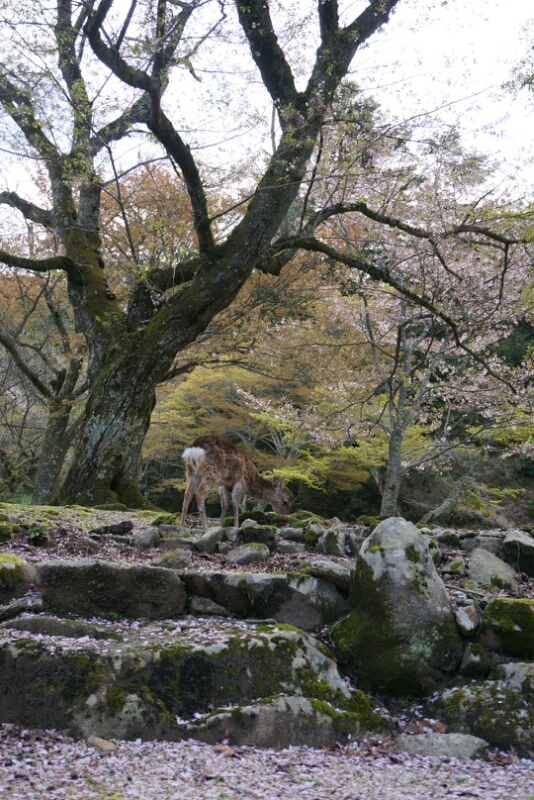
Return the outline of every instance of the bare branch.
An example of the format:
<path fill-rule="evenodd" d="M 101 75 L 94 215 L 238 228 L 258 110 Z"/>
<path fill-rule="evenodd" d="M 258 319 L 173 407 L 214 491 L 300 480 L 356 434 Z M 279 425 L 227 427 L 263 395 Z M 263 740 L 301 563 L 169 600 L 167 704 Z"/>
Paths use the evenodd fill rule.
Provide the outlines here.
<path fill-rule="evenodd" d="M 43 209 L 32 203 L 25 200 L 14 192 L 0 192 L 0 204 L 7 205 L 20 211 L 26 219 L 42 225 L 47 228 L 52 228 L 54 223 L 54 216 L 51 210 Z"/>

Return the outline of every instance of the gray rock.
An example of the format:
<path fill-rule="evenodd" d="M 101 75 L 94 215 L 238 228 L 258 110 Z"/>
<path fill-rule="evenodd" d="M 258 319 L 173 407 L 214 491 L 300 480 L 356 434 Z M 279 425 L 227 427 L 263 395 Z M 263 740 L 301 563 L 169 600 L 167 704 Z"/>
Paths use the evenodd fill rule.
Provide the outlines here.
<path fill-rule="evenodd" d="M 127 618 L 141 618 L 158 619 L 171 617 L 182 614 L 185 610 L 186 594 L 185 586 L 173 570 L 143 565 L 110 563 L 93 559 L 75 562 L 63 561 L 49 561 L 36 564 L 36 584 L 43 597 L 45 608 L 57 611 L 95 615 L 112 613 Z"/>
<path fill-rule="evenodd" d="M 480 610 L 474 606 L 466 606 L 458 608 L 454 611 L 454 615 L 456 623 L 462 635 L 467 638 L 474 636 L 478 630 L 482 616 Z"/>
<path fill-rule="evenodd" d="M 513 591 L 517 591 L 518 585 L 513 568 L 486 549 L 477 548 L 472 551 L 471 555 L 469 573 L 470 579 L 486 589 L 498 588 L 500 589 L 505 588 Z"/>
<path fill-rule="evenodd" d="M 163 567 L 179 571 L 183 571 L 192 567 L 192 554 L 190 549 L 180 549 L 169 550 L 158 556 L 153 560 L 152 565 L 154 566 Z"/>
<path fill-rule="evenodd" d="M 319 523 L 313 523 L 307 524 L 305 531 L 305 540 L 308 545 L 313 546 L 317 543 L 320 538 L 328 529 L 323 525 Z"/>
<path fill-rule="evenodd" d="M 530 576 L 534 576 L 534 540 L 530 535 L 523 531 L 519 530 L 513 530 L 508 533 L 505 538 L 503 544 L 503 548 L 507 561 L 516 569 L 525 573 Z"/>
<path fill-rule="evenodd" d="M 472 760 L 486 757 L 489 745 L 485 740 L 468 734 L 456 733 L 447 734 L 439 733 L 400 736 L 395 742 L 395 750 L 410 753 L 408 754 L 427 756 L 445 756 L 451 758 L 467 759 Z"/>
<path fill-rule="evenodd" d="M 139 532 L 133 539 L 134 544 L 141 549 L 149 549 L 156 546 L 160 538 L 160 530 L 156 527 L 149 527 Z"/>
<path fill-rule="evenodd" d="M 304 543 L 295 541 L 287 541 L 279 539 L 277 543 L 276 550 L 279 554 L 289 554 L 302 553 L 306 551 L 306 547 Z"/>
<path fill-rule="evenodd" d="M 442 573 L 447 574 L 459 576 L 463 577 L 466 573 L 466 564 L 465 560 L 461 556 L 457 556 L 457 557 L 450 560 L 442 566 Z"/>
<path fill-rule="evenodd" d="M 222 541 L 217 544 L 217 552 L 223 555 L 225 555 L 229 553 L 233 548 L 234 550 L 234 545 L 231 543 L 226 541 Z"/>
<path fill-rule="evenodd" d="M 298 528 L 289 527 L 285 528 L 281 528 L 278 533 L 285 539 L 291 541 L 300 542 L 304 542 L 304 537 L 305 533 L 303 528 Z"/>
<path fill-rule="evenodd" d="M 179 550 L 191 551 L 194 546 L 194 539 L 190 538 L 174 537 L 169 538 L 160 538 L 158 545 L 159 549 L 164 551 Z"/>
<path fill-rule="evenodd" d="M 316 558 L 306 562 L 302 568 L 305 572 L 311 575 L 331 582 L 339 588 L 343 590 L 348 591 L 350 584 L 350 577 L 354 568 L 354 564 L 350 565 L 345 562 L 334 562 L 329 559 L 324 558 L 320 559 Z"/>
<path fill-rule="evenodd" d="M 380 523 L 365 541 L 358 556 L 349 598 L 353 610 L 348 617 L 333 627 L 332 632 L 340 665 L 362 687 L 379 693 L 402 697 L 426 695 L 443 684 L 461 662 L 462 644 L 454 619 L 446 590 L 434 567 L 427 540 L 414 525 L 401 518 L 390 518 Z"/>
<path fill-rule="evenodd" d="M 530 663 L 512 662 L 514 663 L 502 664 L 498 667 L 499 676 L 506 687 L 514 691 L 521 691 L 523 690 L 532 692 L 534 689 L 534 663 Z"/>
<path fill-rule="evenodd" d="M 226 608 L 205 597 L 194 596 L 191 601 L 190 606 L 190 613 L 199 616 L 230 616 L 231 612 Z"/>
<path fill-rule="evenodd" d="M 317 703 L 300 695 L 278 697 L 268 702 L 216 713 L 205 718 L 188 724 L 185 731 L 187 736 L 211 744 L 224 740 L 233 746 L 246 745 L 267 748 L 287 748 L 297 745 L 317 748 L 332 747 L 339 742 L 345 743 L 363 733 L 366 729 L 365 723 L 352 714 L 329 708 L 326 703 Z"/>
<path fill-rule="evenodd" d="M 172 525 L 167 525 L 163 524 L 159 526 L 160 536 L 162 537 L 167 538 L 184 538 L 191 537 L 194 532 L 193 530 L 187 527 L 176 526 Z"/>
<path fill-rule="evenodd" d="M 217 526 L 210 528 L 197 539 L 194 541 L 194 547 L 196 550 L 210 554 L 215 552 L 218 543 L 223 540 L 225 535 L 224 528 Z"/>
<path fill-rule="evenodd" d="M 250 543 L 248 544 L 244 544 L 227 552 L 227 558 L 234 563 L 238 565 L 244 565 L 263 562 L 269 559 L 270 554 L 270 550 L 265 544 L 255 543 Z"/>
<path fill-rule="evenodd" d="M 475 541 L 475 547 L 478 548 L 487 550 L 495 555 L 497 555 L 501 553 L 503 549 L 503 541 L 505 537 L 505 533 L 498 531 L 483 531 L 476 536 Z"/>
<path fill-rule="evenodd" d="M 184 573 L 183 578 L 189 592 L 207 597 L 228 608 L 242 618 L 273 619 L 310 631 L 316 631 L 342 617 L 348 610 L 348 603 L 331 583 L 314 577 L 266 573 L 226 573 L 203 571 L 192 571 Z"/>
<path fill-rule="evenodd" d="M 339 528 L 331 528 L 323 533 L 318 540 L 315 546 L 315 552 L 342 557 L 345 555 L 345 540 L 344 531 Z"/>

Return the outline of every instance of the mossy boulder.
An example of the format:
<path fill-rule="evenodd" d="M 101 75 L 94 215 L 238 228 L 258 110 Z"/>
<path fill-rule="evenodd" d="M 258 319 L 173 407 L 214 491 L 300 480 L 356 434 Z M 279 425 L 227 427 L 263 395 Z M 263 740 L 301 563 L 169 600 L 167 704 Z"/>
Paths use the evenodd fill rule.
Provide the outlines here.
<path fill-rule="evenodd" d="M 21 559 L 11 554 L 0 554 L 0 604 L 7 603 L 14 598 L 22 596 L 27 588 L 27 584 L 24 570 L 25 562 Z"/>
<path fill-rule="evenodd" d="M 498 597 L 491 600 L 484 610 L 480 627 L 479 642 L 488 648 L 509 656 L 527 660 L 534 660 L 534 600 Z"/>
<path fill-rule="evenodd" d="M 56 629 L 48 618 L 46 629 L 50 638 L 45 641 L 27 617 L 27 632 L 21 619 L 17 631 L 2 629 L 0 641 L 0 721 L 35 727 L 70 729 L 73 735 L 84 736 L 178 740 L 192 736 L 189 727 L 199 715 L 211 715 L 218 709 L 259 703 L 262 698 L 266 706 L 281 694 L 308 699 L 306 704 L 337 721 L 335 731 L 378 730 L 388 726 L 388 721 L 373 713 L 368 699 L 360 692 L 351 693 L 338 671 L 334 660 L 321 643 L 301 631 L 285 625 L 252 625 L 212 619 L 209 630 L 192 620 L 174 625 L 170 623 L 150 623 L 148 629 L 107 623 L 107 638 L 88 641 L 85 628 L 83 641 L 73 638 L 74 629 L 71 625 L 67 639 L 64 621 L 58 619 Z M 298 726 L 292 744 L 308 744 L 312 732 L 303 724 Z M 308 727 L 321 721 L 315 715 L 307 714 Z M 263 744 L 251 734 L 248 744 Z"/>
<path fill-rule="evenodd" d="M 363 688 L 381 694 L 405 698 L 422 696 L 447 683 L 460 662 L 462 654 L 461 640 L 455 624 L 446 589 L 435 569 L 426 539 L 415 526 L 401 518 L 391 518 L 381 522 L 363 544 L 352 577 L 349 601 L 353 609 L 347 618 L 333 626 L 332 633 L 340 666 Z"/>
<path fill-rule="evenodd" d="M 501 669 L 504 678 L 497 680 L 472 683 L 467 686 L 447 690 L 434 702 L 430 704 L 429 712 L 447 724 L 452 732 L 468 733 L 482 738 L 492 746 L 505 750 L 514 749 L 518 755 L 530 758 L 534 757 L 534 690 L 533 675 L 528 676 L 522 681 L 513 678 L 518 668 L 526 665 L 510 665 L 511 670 Z"/>
<path fill-rule="evenodd" d="M 252 543 L 259 543 L 265 545 L 272 553 L 276 548 L 276 536 L 277 530 L 276 526 L 249 524 L 243 523 L 241 527 L 243 541 L 245 544 Z"/>
<path fill-rule="evenodd" d="M 135 564 L 120 564 L 91 559 L 86 560 L 71 562 L 62 560 L 45 562 L 36 565 L 36 584 L 43 596 L 45 608 L 56 611 L 83 614 L 106 615 L 117 618 L 137 618 L 160 619 L 184 614 L 187 590 L 174 570 Z"/>
<path fill-rule="evenodd" d="M 340 742 L 345 743 L 366 732 L 383 731 L 387 726 L 387 721 L 370 710 L 368 715 L 338 709 L 333 705 L 324 701 L 311 699 L 298 695 L 276 697 L 250 706 L 221 710 L 189 723 L 185 729 L 189 737 L 211 744 L 224 740 L 233 746 L 247 745 L 254 741 L 254 746 L 269 748 L 289 748 L 297 742 L 302 746 L 315 747 L 332 747 Z"/>
<path fill-rule="evenodd" d="M 225 573 L 199 570 L 184 572 L 183 579 L 189 592 L 207 597 L 227 608 L 240 617 L 261 619 L 270 618 L 310 631 L 316 631 L 342 617 L 348 610 L 348 603 L 332 583 L 302 574 L 270 573 Z"/>

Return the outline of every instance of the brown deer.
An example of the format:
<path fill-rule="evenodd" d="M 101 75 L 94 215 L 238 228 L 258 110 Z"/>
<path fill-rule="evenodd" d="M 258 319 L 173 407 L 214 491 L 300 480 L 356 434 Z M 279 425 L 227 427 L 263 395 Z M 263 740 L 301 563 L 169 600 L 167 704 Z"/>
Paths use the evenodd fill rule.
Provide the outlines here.
<path fill-rule="evenodd" d="M 239 528 L 239 505 L 244 494 L 268 501 L 276 512 L 285 514 L 289 513 L 291 501 L 294 496 L 281 479 L 264 480 L 259 474 L 249 456 L 241 449 L 230 442 L 216 435 L 208 435 L 197 438 L 182 454 L 185 464 L 187 482 L 180 525 L 184 526 L 191 499 L 195 494 L 202 524 L 204 529 L 209 528 L 205 508 L 205 498 L 210 491 L 217 486 L 221 500 L 221 513 L 220 524 L 223 526 L 231 494 L 234 511 L 234 526 Z"/>

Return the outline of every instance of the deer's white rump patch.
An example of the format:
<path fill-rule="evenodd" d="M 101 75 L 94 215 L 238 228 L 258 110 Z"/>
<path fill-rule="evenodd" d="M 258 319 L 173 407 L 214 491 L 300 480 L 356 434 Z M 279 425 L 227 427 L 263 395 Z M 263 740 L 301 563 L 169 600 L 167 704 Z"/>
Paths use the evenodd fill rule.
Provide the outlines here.
<path fill-rule="evenodd" d="M 195 470 L 193 471 L 198 471 L 199 467 L 203 462 L 206 456 L 206 453 L 204 449 L 199 447 L 187 447 L 183 452 L 182 457 L 185 463 L 191 466 Z"/>

